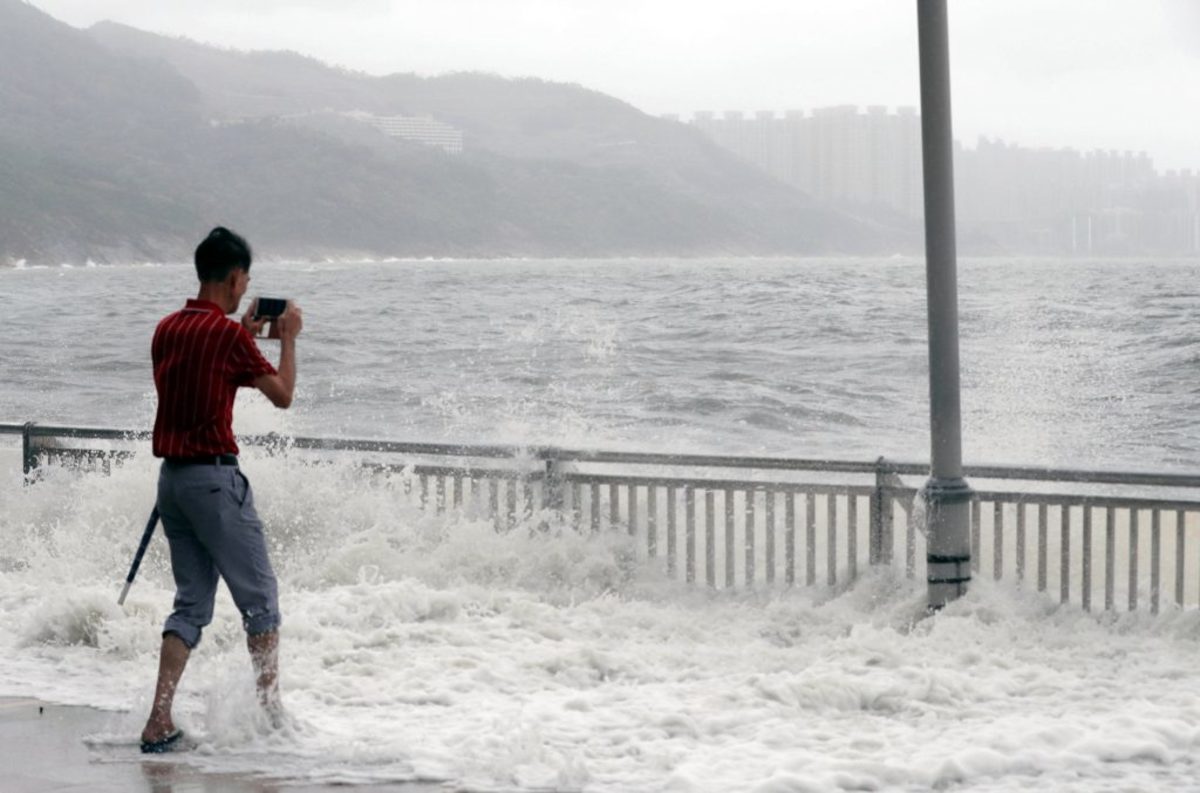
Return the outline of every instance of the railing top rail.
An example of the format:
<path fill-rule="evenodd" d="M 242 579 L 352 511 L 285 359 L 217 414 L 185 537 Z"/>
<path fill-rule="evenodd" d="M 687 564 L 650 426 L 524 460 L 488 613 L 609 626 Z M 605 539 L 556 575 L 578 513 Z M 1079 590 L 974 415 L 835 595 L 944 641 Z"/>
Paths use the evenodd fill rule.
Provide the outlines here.
<path fill-rule="evenodd" d="M 296 449 L 488 458 L 534 459 L 546 462 L 644 465 L 823 472 L 827 473 L 925 475 L 929 473 L 929 464 L 893 461 L 882 458 L 870 462 L 846 460 L 633 452 L 575 449 L 550 446 L 488 445 L 451 444 L 341 438 L 319 438 L 262 434 L 239 436 L 240 443 L 255 446 L 283 444 Z M 978 479 L 1062 482 L 1135 486 L 1200 488 L 1200 474 L 1141 471 L 1079 470 L 1034 466 L 973 465 L 964 467 L 964 475 Z M 32 424 L 28 429 L 32 437 L 57 437 L 98 440 L 146 440 L 152 434 L 148 431 Z M 27 425 L 0 423 L 0 434 L 24 434 Z"/>
<path fill-rule="evenodd" d="M 874 492 L 874 487 L 867 485 L 846 485 L 802 483 L 790 483 L 775 481 L 763 481 L 728 479 L 711 479 L 629 474 L 614 475 L 606 474 L 570 473 L 563 478 L 566 482 L 583 486 L 612 484 L 625 485 L 650 485 L 709 491 L 723 490 L 776 492 L 781 493 L 791 492 L 834 493 L 841 495 L 868 495 Z"/>
<path fill-rule="evenodd" d="M 873 474 L 879 470 L 879 463 L 871 462 L 825 459 L 811 459 L 741 456 L 722 456 L 718 455 L 632 452 L 585 450 L 554 447 L 544 447 L 538 451 L 543 459 L 575 463 L 618 463 L 665 466 L 737 468 Z M 928 466 L 889 463 L 883 463 L 889 473 L 898 467 L 913 467 L 911 473 L 928 472 Z M 910 472 L 895 470 L 896 474 Z"/>
<path fill-rule="evenodd" d="M 1127 472 L 1106 470 L 1075 470 L 1044 467 L 998 466 L 964 466 L 965 476 L 977 479 L 1001 479 L 1031 481 L 1039 481 L 1172 487 L 1200 487 L 1200 474 L 1173 473 L 1142 471 Z"/>
<path fill-rule="evenodd" d="M 339 439 L 296 437 L 287 437 L 276 435 L 258 435 L 254 436 L 244 436 L 238 439 L 250 445 L 265 445 L 282 442 L 293 448 L 310 450 L 346 451 L 397 453 L 422 455 L 491 458 L 538 458 L 537 451 L 516 446 L 447 444 L 418 442 L 406 442 L 352 439 Z"/>
<path fill-rule="evenodd" d="M 29 434 L 33 437 L 49 437 L 100 440 L 146 440 L 150 438 L 152 433 L 146 430 L 121 430 L 102 428 L 69 427 L 32 424 L 29 429 Z"/>
<path fill-rule="evenodd" d="M 644 464 L 650 465 L 742 468 L 872 474 L 927 475 L 930 469 L 927 463 L 901 462 L 881 458 L 872 462 L 824 459 L 808 459 L 598 451 L 548 447 L 540 451 L 544 458 L 575 462 Z M 1162 472 L 1131 472 L 1096 470 L 1078 470 L 1033 466 L 972 465 L 963 467 L 965 476 L 981 479 L 1012 479 L 1016 480 L 1177 487 L 1200 487 L 1200 474 L 1178 474 Z"/>
<path fill-rule="evenodd" d="M 991 491 L 975 491 L 972 495 L 973 501 L 1015 504 L 1058 506 L 1108 507 L 1120 509 L 1152 509 L 1162 511 L 1195 511 L 1200 509 L 1200 501 L 1172 500 L 1138 497 L 1121 497 L 1090 495 Z"/>
<path fill-rule="evenodd" d="M 281 444 L 300 449 L 313 450 L 401 453 L 421 455 L 500 458 L 538 457 L 538 449 L 524 449 L 519 446 L 446 444 L 357 439 L 315 438 L 269 434 L 238 435 L 239 444 L 261 446 Z M 144 430 L 119 430 L 107 428 L 59 426 L 33 424 L 29 431 L 31 436 L 45 438 L 50 437 L 95 440 L 145 440 L 151 438 L 151 432 Z M 21 434 L 25 431 L 25 425 L 0 424 L 0 433 Z"/>

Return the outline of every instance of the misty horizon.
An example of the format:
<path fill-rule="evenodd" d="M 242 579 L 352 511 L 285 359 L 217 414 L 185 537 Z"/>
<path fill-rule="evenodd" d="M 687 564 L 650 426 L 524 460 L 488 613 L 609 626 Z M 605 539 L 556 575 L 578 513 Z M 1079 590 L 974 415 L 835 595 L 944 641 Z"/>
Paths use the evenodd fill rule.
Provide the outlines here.
<path fill-rule="evenodd" d="M 442 74 L 467 71 L 579 84 L 621 99 L 651 115 L 686 114 L 699 110 L 777 110 L 845 105 L 918 105 L 915 13 L 911 5 L 880 0 L 854 0 L 832 7 L 764 0 L 730 15 L 718 4 L 655 0 L 626 15 L 560 6 L 547 0 L 519 0 L 501 5 L 458 0 L 430 8 L 402 0 L 360 0 L 334 8 L 316 2 L 208 3 L 196 8 L 184 3 L 137 0 L 35 0 L 32 4 L 75 26 L 83 28 L 105 19 L 153 32 L 246 51 L 289 50 L 365 74 Z M 1200 169 L 1200 149 L 1193 131 L 1200 127 L 1200 108 L 1180 97 L 1179 88 L 1200 81 L 1200 6 L 1181 0 L 1040 3 L 1024 0 L 1002 4 L 958 4 L 950 10 L 955 135 L 966 142 L 984 136 L 1032 147 L 1148 151 L 1162 169 Z"/>

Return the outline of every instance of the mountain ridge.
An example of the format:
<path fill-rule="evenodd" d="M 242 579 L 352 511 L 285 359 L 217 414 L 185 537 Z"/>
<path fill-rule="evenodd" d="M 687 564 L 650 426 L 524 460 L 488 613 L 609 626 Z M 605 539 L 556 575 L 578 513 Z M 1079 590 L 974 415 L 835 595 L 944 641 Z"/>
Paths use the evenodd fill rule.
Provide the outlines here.
<path fill-rule="evenodd" d="M 468 73 L 424 77 L 402 74 L 377 77 L 331 67 L 297 53 L 238 52 L 103 22 L 81 32 L 18 0 L 0 0 L 0 45 L 11 65 L 0 74 L 0 261 L 180 259 L 204 230 L 218 223 L 241 229 L 264 254 L 279 258 L 322 258 L 330 256 L 539 256 L 772 255 L 893 250 L 909 243 L 901 234 L 825 208 L 793 189 L 761 176 L 683 125 L 649 117 L 626 103 L 582 86 Z M 429 115 L 463 129 L 467 149 L 461 156 L 395 141 L 337 115 L 351 109 L 386 115 Z"/>

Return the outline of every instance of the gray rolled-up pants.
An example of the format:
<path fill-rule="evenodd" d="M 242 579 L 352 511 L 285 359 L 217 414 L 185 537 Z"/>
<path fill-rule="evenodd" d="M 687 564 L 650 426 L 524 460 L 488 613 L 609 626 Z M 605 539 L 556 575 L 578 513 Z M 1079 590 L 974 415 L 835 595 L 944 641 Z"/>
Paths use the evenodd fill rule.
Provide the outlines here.
<path fill-rule="evenodd" d="M 218 577 L 223 578 L 242 616 L 245 632 L 255 635 L 274 631 L 280 624 L 277 583 L 267 553 L 262 523 L 256 514 L 250 482 L 236 465 L 180 464 L 163 461 L 158 486 L 158 507 L 169 546 L 176 591 L 173 611 L 164 624 L 163 634 L 175 633 L 191 648 L 199 643 L 202 630 L 212 620 Z"/>

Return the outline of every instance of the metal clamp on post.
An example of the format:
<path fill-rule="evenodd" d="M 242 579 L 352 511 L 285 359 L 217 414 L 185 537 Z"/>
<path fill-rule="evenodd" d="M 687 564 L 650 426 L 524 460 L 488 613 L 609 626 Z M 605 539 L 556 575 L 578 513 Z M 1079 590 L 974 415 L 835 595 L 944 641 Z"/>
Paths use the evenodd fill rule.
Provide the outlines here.
<path fill-rule="evenodd" d="M 965 585 L 971 581 L 970 565 L 971 559 L 970 555 L 962 556 L 946 556 L 930 554 L 927 557 L 928 584 L 935 584 L 960 585 L 960 589 L 957 594 L 965 594 Z"/>

